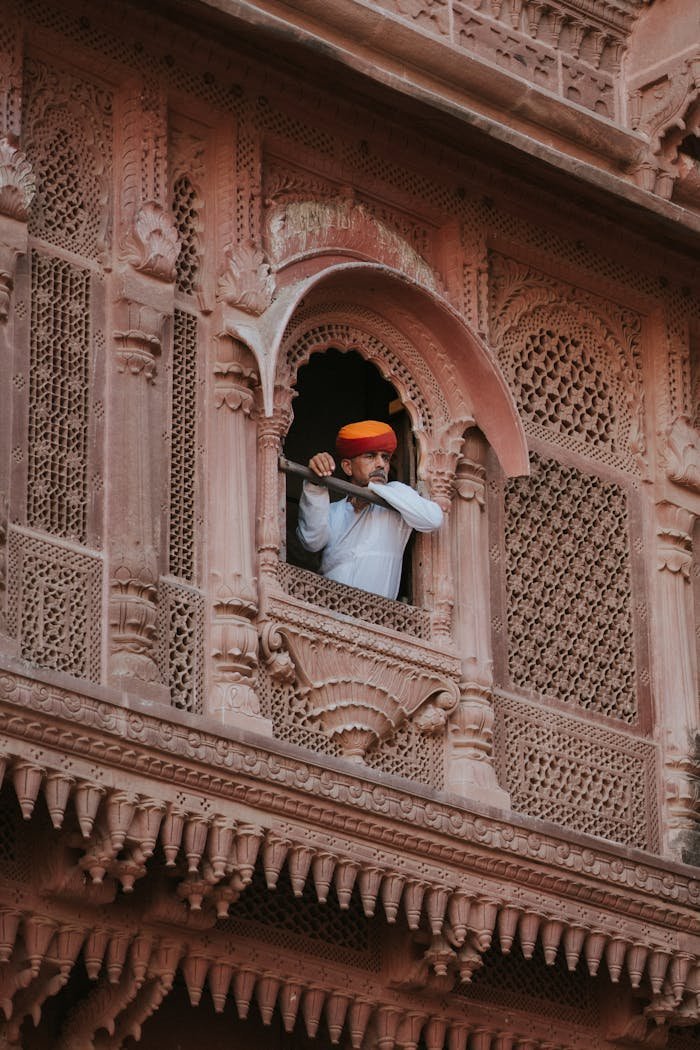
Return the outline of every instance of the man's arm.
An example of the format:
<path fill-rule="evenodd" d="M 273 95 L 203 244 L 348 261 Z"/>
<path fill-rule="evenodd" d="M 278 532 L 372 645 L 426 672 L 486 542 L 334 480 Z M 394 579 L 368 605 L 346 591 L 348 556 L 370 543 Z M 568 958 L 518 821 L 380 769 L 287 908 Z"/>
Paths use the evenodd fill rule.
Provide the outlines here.
<path fill-rule="evenodd" d="M 304 482 L 300 499 L 297 535 L 304 548 L 312 552 L 318 552 L 326 546 L 330 537 L 329 520 L 330 498 L 328 489 L 324 486 Z M 309 462 L 309 468 L 320 477 L 331 476 L 335 468 L 334 459 L 327 453 L 317 453 Z"/>
<path fill-rule="evenodd" d="M 384 484 L 377 484 L 371 481 L 368 487 L 373 491 L 378 492 L 386 502 L 390 504 L 402 517 L 409 526 L 419 532 L 433 532 L 443 524 L 443 513 L 439 505 L 433 501 L 420 496 L 414 489 L 400 482 L 391 482 Z"/>

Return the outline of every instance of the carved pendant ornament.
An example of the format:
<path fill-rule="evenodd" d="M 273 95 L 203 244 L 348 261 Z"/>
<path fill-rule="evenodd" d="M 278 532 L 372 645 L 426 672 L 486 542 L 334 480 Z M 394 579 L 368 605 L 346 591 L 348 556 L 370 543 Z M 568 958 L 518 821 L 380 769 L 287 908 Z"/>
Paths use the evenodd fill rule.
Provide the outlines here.
<path fill-rule="evenodd" d="M 390 738 L 407 719 L 413 719 L 421 733 L 431 734 L 443 730 L 450 714 L 460 701 L 459 662 L 431 650 L 430 646 L 417 640 L 413 649 L 364 624 L 355 630 L 348 624 L 331 624 L 321 616 L 309 612 L 306 618 L 314 621 L 313 628 L 305 630 L 299 614 L 266 630 L 263 647 L 273 674 L 277 671 L 289 680 L 289 663 L 281 655 L 281 639 L 285 643 L 296 674 L 297 690 L 306 703 L 309 724 L 336 741 L 345 757 L 361 761 L 372 747 Z M 287 599 L 281 596 L 274 598 L 273 606 L 281 610 Z"/>

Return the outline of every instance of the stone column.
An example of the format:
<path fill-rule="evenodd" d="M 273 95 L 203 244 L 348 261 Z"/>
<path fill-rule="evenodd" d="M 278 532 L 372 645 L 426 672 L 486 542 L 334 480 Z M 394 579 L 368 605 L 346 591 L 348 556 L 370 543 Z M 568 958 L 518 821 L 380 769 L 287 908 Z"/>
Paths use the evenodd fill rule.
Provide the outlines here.
<path fill-rule="evenodd" d="M 168 200 L 167 157 L 167 101 L 158 80 L 145 74 L 126 83 L 118 100 L 114 124 L 118 129 L 115 164 L 120 182 L 114 210 L 118 258 L 111 278 L 114 352 L 108 377 L 108 447 L 109 659 L 110 682 L 168 703 L 168 691 L 160 680 L 157 645 L 157 583 L 164 561 L 161 513 L 164 463 L 162 436 L 165 424 L 165 391 L 158 367 L 174 308 L 175 265 L 180 246 Z"/>
<path fill-rule="evenodd" d="M 691 582 L 693 513 L 664 500 L 657 505 L 656 641 L 658 720 L 662 731 L 666 812 L 665 845 L 682 856 L 693 847 L 700 830 L 700 764 L 695 737 L 700 728 L 700 712 L 698 704 L 693 601 Z"/>
<path fill-rule="evenodd" d="M 278 588 L 277 574 L 281 545 L 281 516 L 285 482 L 278 468 L 282 439 L 289 427 L 291 419 L 291 389 L 275 388 L 275 410 L 271 416 L 265 416 L 261 413 L 258 422 L 258 473 L 257 536 L 258 566 L 262 597 L 266 589 Z"/>
<path fill-rule="evenodd" d="M 138 289 L 122 287 L 114 312 L 116 324 L 113 339 L 114 351 L 108 377 L 108 458 L 110 479 L 108 505 L 109 541 L 109 675 L 112 683 L 167 702 L 167 689 L 161 684 L 157 658 L 157 583 L 160 572 L 161 537 L 160 508 L 162 458 L 163 392 L 158 377 L 158 364 L 162 348 L 165 313 L 135 298 Z M 144 288 L 144 299 L 156 300 L 158 289 Z"/>
<path fill-rule="evenodd" d="M 258 379 L 251 353 L 240 341 L 223 333 L 218 340 L 215 367 L 214 408 L 210 415 L 209 497 L 210 545 L 209 557 L 212 601 L 211 632 L 212 682 L 207 701 L 207 712 L 223 723 L 271 735 L 272 723 L 261 716 L 259 701 L 255 691 L 258 639 L 255 621 L 258 610 L 257 583 L 255 576 L 255 482 L 254 465 L 256 460 L 255 389 Z"/>
<path fill-rule="evenodd" d="M 462 796 L 502 808 L 509 808 L 509 796 L 497 783 L 492 760 L 492 732 L 494 719 L 491 694 L 492 678 L 492 660 L 490 626 L 488 529 L 486 517 L 485 480 L 486 442 L 479 430 L 468 431 L 456 474 L 452 529 L 452 566 L 455 593 L 454 628 L 455 643 L 462 659 L 463 678 L 461 688 L 462 698 L 449 723 L 448 789 Z"/>
<path fill-rule="evenodd" d="M 432 633 L 434 640 L 449 646 L 452 641 L 452 622 L 455 597 L 452 567 L 451 535 L 452 531 L 451 512 L 454 490 L 455 469 L 462 441 L 461 434 L 453 432 L 452 427 L 437 438 L 437 445 L 427 451 L 424 475 L 429 491 L 430 498 L 439 504 L 446 518 L 441 528 L 423 539 L 429 541 L 424 545 L 429 549 L 428 565 L 424 567 L 424 588 L 431 593 L 432 621 Z"/>

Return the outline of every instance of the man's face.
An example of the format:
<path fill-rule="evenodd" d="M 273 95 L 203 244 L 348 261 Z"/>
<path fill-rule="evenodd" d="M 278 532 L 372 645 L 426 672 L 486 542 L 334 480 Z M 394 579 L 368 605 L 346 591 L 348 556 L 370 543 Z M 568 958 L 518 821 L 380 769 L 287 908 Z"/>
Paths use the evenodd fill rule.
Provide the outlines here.
<path fill-rule="evenodd" d="M 382 484 L 388 482 L 389 468 L 391 453 L 384 451 L 365 452 L 350 459 L 343 459 L 340 464 L 344 472 L 351 480 L 355 484 L 359 486 L 367 486 L 369 481 Z"/>

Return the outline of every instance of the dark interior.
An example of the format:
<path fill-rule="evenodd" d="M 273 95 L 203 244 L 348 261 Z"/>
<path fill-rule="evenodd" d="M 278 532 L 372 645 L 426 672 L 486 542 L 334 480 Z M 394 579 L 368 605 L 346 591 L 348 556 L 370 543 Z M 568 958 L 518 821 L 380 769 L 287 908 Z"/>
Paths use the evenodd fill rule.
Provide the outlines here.
<path fill-rule="evenodd" d="M 345 424 L 364 419 L 373 419 L 390 423 L 397 433 L 398 447 L 392 459 L 390 479 L 415 483 L 415 459 L 410 421 L 393 385 L 382 377 L 377 368 L 355 351 L 341 351 L 332 348 L 312 355 L 308 363 L 299 369 L 293 406 L 294 417 L 284 445 L 284 456 L 304 466 L 317 451 L 328 451 L 335 456 L 334 445 L 337 432 Z M 286 524 L 287 562 L 318 572 L 320 555 L 304 551 L 295 535 L 302 481 L 287 474 Z M 404 558 L 404 571 L 399 597 L 410 601 L 410 579 L 411 543 Z M 345 478 L 338 462 L 335 476 Z M 331 493 L 331 499 L 343 498 L 339 494 Z"/>

